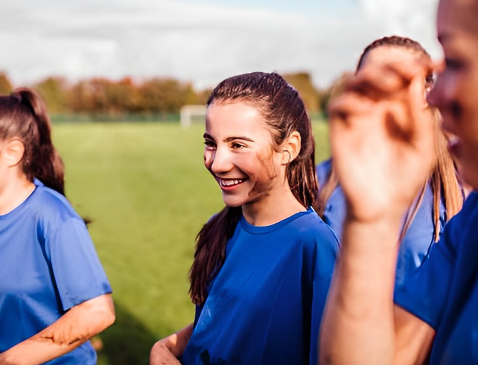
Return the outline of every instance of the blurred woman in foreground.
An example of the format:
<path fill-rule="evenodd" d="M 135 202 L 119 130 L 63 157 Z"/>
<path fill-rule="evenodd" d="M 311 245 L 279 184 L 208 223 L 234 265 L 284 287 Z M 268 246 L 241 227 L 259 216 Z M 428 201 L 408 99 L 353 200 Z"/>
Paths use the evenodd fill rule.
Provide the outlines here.
<path fill-rule="evenodd" d="M 321 364 L 399 364 L 424 363 L 429 356 L 431 364 L 453 364 L 478 363 L 478 249 L 478 195 L 474 191 L 469 195 L 462 210 L 446 225 L 439 242 L 433 245 L 429 256 L 401 290 L 395 293 L 396 308 L 392 302 L 399 233 L 404 214 L 425 182 L 435 160 L 433 116 L 423 96 L 423 79 L 430 72 L 431 64 L 425 59 L 409 64 L 393 61 L 379 68 L 365 66 L 349 83 L 344 94 L 331 105 L 331 139 L 335 170 L 347 201 L 347 211 L 342 238 L 342 251 L 337 264 L 321 330 L 320 354 Z M 443 117 L 443 128 L 451 136 L 449 148 L 458 162 L 461 178 L 474 189 L 478 188 L 478 60 L 478 2 L 474 0 L 439 0 L 437 20 L 437 33 L 445 54 L 444 67 L 440 69 L 436 84 L 428 95 L 428 102 L 439 109 Z"/>

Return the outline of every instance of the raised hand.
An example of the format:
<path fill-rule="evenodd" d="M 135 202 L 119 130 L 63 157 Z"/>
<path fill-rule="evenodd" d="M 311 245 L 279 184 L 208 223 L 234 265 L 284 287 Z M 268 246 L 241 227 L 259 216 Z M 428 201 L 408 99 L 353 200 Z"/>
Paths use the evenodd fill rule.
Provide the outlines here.
<path fill-rule="evenodd" d="M 393 302 L 394 281 L 398 247 L 399 231 L 406 209 L 410 206 L 429 175 L 435 160 L 434 134 L 436 130 L 434 116 L 425 101 L 425 77 L 429 72 L 430 65 L 416 58 L 405 63 L 385 63 L 371 67 L 365 65 L 349 82 L 343 94 L 334 101 L 330 108 L 331 122 L 331 140 L 333 164 L 347 201 L 347 212 L 342 235 L 342 248 L 335 270 L 321 327 L 320 348 L 321 364 L 392 364 L 395 350 Z"/>
<path fill-rule="evenodd" d="M 330 105 L 331 139 L 333 162 L 341 185 L 347 198 L 350 218 L 360 221 L 366 221 L 392 214 L 392 218 L 400 217 L 409 206 L 426 180 L 435 161 L 433 112 L 429 109 L 425 99 L 425 76 L 429 72 L 431 65 L 422 59 L 417 58 L 414 63 L 409 62 L 405 64 L 397 63 L 371 67 L 364 66 L 348 83 L 344 93 Z"/>

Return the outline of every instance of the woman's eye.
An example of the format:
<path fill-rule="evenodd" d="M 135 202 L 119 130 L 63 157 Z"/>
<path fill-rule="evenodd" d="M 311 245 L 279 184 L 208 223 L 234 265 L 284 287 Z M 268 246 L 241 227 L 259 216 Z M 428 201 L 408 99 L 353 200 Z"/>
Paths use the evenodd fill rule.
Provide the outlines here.
<path fill-rule="evenodd" d="M 232 144 L 232 148 L 234 149 L 238 149 L 246 147 L 242 144 L 235 142 L 233 143 Z"/>
<path fill-rule="evenodd" d="M 206 149 L 215 149 L 216 146 L 214 142 L 206 140 L 205 139 L 204 144 Z"/>
<path fill-rule="evenodd" d="M 445 58 L 445 61 L 446 69 L 451 70 L 458 70 L 460 67 L 461 69 L 461 62 L 455 59 L 447 58 Z"/>

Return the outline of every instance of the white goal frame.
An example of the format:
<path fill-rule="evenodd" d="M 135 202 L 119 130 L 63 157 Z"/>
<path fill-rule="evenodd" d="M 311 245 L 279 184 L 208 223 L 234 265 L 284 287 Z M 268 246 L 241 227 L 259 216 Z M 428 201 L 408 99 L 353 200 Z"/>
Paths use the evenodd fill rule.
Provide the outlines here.
<path fill-rule="evenodd" d="M 186 128 L 190 127 L 193 117 L 201 117 L 205 122 L 206 110 L 206 106 L 204 105 L 185 105 L 181 107 L 180 112 L 180 124 L 182 128 Z"/>

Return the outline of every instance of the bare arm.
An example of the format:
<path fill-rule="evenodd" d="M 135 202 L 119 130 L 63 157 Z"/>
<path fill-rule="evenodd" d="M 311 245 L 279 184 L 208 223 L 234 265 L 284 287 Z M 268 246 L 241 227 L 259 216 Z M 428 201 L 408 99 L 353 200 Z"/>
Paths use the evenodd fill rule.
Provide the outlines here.
<path fill-rule="evenodd" d="M 365 67 L 352 79 L 343 95 L 339 97 L 331 108 L 331 142 L 335 168 L 347 201 L 347 212 L 342 239 L 342 250 L 337 263 L 321 329 L 320 348 L 321 364 L 394 364 L 396 343 L 393 297 L 395 270 L 398 247 L 399 230 L 404 213 L 429 175 L 434 159 L 432 115 L 425 105 L 423 83 L 427 65 L 417 63 L 414 67 L 405 69 L 399 65 L 390 65 L 385 68 L 370 69 Z M 424 344 L 418 343 L 418 348 L 423 348 Z"/>
<path fill-rule="evenodd" d="M 82 303 L 73 307 L 55 322 L 37 334 L 11 348 L 0 355 L 0 365 L 16 364 L 27 365 L 31 365 L 40 364 L 63 355 L 71 351 L 108 327 L 114 322 L 115 318 L 114 304 L 110 294 L 105 294 Z"/>
<path fill-rule="evenodd" d="M 394 360 L 396 365 L 409 364 L 424 364 L 428 358 L 435 335 L 435 330 L 426 323 L 405 310 L 398 306 L 395 306 L 394 310 L 395 326 L 395 356 Z"/>
<path fill-rule="evenodd" d="M 178 359 L 183 353 L 193 332 L 193 324 L 191 324 L 175 333 L 155 343 L 151 350 L 150 357 L 150 365 L 169 365 L 180 364 Z"/>

